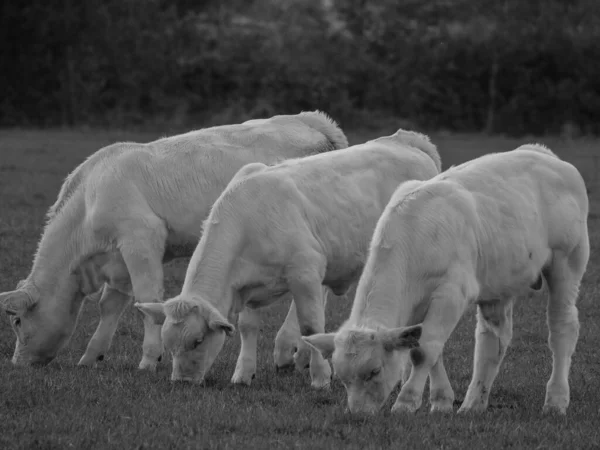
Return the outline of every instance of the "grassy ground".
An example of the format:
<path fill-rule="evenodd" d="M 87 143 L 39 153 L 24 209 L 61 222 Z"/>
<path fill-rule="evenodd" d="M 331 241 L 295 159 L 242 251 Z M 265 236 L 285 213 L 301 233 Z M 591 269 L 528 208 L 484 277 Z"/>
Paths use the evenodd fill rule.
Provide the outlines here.
<path fill-rule="evenodd" d="M 307 374 L 275 374 L 271 357 L 274 337 L 289 306 L 283 303 L 267 309 L 259 342 L 260 350 L 257 378 L 251 387 L 236 387 L 229 384 L 239 347 L 239 336 L 228 340 L 204 387 L 169 383 L 170 363 L 163 362 L 157 374 L 139 373 L 136 368 L 141 356 L 142 326 L 132 307 L 125 313 L 108 356 L 94 371 L 75 367 L 98 321 L 97 305 L 87 304 L 72 342 L 51 365 L 41 369 L 15 368 L 10 364 L 15 338 L 5 316 L 0 317 L 0 448 L 372 448 L 598 448 L 600 444 L 600 350 L 600 305 L 598 301 L 600 274 L 600 206 L 594 183 L 593 153 L 599 142 L 539 139 L 580 168 L 591 187 L 592 210 L 589 223 L 593 251 L 579 301 L 582 328 L 571 374 L 571 405 L 567 418 L 541 416 L 545 385 L 550 373 L 551 355 L 546 345 L 545 304 L 543 298 L 516 305 L 514 339 L 493 389 L 491 410 L 479 417 L 429 415 L 427 399 L 421 411 L 412 417 L 389 414 L 393 396 L 385 411 L 373 418 L 362 419 L 345 416 L 345 391 L 335 380 L 330 391 L 320 392 L 311 389 Z M 66 174 L 88 154 L 109 143 L 125 139 L 147 141 L 159 135 L 116 132 L 78 132 L 0 131 L 0 291 L 12 290 L 29 269 L 48 206 L 54 201 L 61 183 Z M 450 339 L 445 352 L 445 363 L 458 400 L 462 399 L 470 380 L 473 348 L 474 318 L 470 309 Z M 447 167 L 489 151 L 508 150 L 532 139 L 487 138 L 478 136 L 432 136 Z M 186 260 L 167 267 L 167 296 L 175 294 L 182 281 Z M 328 329 L 335 329 L 347 315 L 350 305 L 331 301 L 328 311 Z M 351 143 L 359 143 L 376 134 L 350 135 Z"/>

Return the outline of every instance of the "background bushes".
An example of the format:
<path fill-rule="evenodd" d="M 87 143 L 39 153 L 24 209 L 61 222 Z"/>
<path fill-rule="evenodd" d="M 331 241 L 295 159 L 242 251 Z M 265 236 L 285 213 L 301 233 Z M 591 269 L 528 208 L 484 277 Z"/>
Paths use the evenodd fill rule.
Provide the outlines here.
<path fill-rule="evenodd" d="M 417 126 L 462 131 L 504 132 L 512 134 L 539 133 L 597 134 L 600 130 L 600 13 L 593 0 L 443 0 L 424 2 L 420 0 L 234 0 L 230 1 L 152 0 L 60 0 L 6 0 L 0 9 L 0 56 L 3 64 L 0 73 L 0 125 L 7 126 L 143 126 L 154 125 L 184 127 L 241 120 L 251 117 L 318 108 L 326 110 L 346 126 L 371 125 L 386 120 L 405 120 Z"/>

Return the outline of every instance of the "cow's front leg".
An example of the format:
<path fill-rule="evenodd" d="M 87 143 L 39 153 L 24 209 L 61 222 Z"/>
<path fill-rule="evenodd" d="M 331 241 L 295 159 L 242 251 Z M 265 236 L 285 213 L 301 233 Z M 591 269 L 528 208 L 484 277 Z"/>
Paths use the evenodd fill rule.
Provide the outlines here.
<path fill-rule="evenodd" d="M 293 356 L 293 360 L 296 370 L 301 372 L 306 370 L 310 368 L 310 363 L 312 355 L 312 350 L 303 340 L 299 338 L 297 345 L 297 349 Z M 322 286 L 323 314 L 323 327 L 325 323 L 324 314 L 326 309 L 329 296 L 334 295 L 332 291 L 328 287 Z"/>
<path fill-rule="evenodd" d="M 109 349 L 120 319 L 124 310 L 130 302 L 131 296 L 106 284 L 105 283 L 99 303 L 100 315 L 100 320 L 96 330 L 89 342 L 85 352 L 78 364 L 84 366 L 91 366 L 97 361 L 102 361 Z"/>
<path fill-rule="evenodd" d="M 323 293 L 322 282 L 325 266 L 324 262 L 320 256 L 308 259 L 296 258 L 295 262 L 296 266 L 289 272 L 288 279 L 290 290 L 294 298 L 301 336 L 307 336 L 324 332 L 325 317 L 323 303 Z M 329 387 L 331 380 L 331 367 L 318 350 L 311 349 L 310 367 L 311 385 L 316 388 Z"/>
<path fill-rule="evenodd" d="M 241 349 L 238 357 L 234 374 L 230 381 L 235 384 L 243 384 L 250 385 L 256 374 L 257 360 L 257 343 L 260 324 L 260 313 L 256 310 L 245 307 L 240 313 L 238 319 L 238 326 L 241 338 Z"/>
<path fill-rule="evenodd" d="M 299 343 L 301 339 L 300 329 L 298 323 L 295 303 L 290 295 L 289 297 L 292 300 L 285 319 L 276 336 L 273 353 L 273 357 L 276 371 L 284 369 L 293 368 L 294 364 L 294 356 L 298 348 Z M 308 360 L 305 362 L 308 364 Z"/>
<path fill-rule="evenodd" d="M 452 412 L 454 403 L 455 395 L 447 375 L 443 361 L 443 354 L 440 354 L 437 361 L 432 368 L 430 372 L 430 396 L 431 412 Z"/>
<path fill-rule="evenodd" d="M 129 229 L 128 236 L 120 241 L 119 248 L 130 275 L 135 301 L 141 303 L 163 302 L 163 272 L 162 259 L 164 252 L 167 231 L 161 223 L 156 223 L 156 228 Z M 161 335 L 161 325 L 155 323 L 151 317 L 140 312 L 143 318 L 144 328 L 143 355 L 138 368 L 153 371 L 162 357 L 163 349 Z"/>
<path fill-rule="evenodd" d="M 452 285 L 442 285 L 433 293 L 428 311 L 423 322 L 423 330 L 419 343 L 420 347 L 410 350 L 412 369 L 408 381 L 403 385 L 395 403 L 392 408 L 392 412 L 415 412 L 421 407 L 424 388 L 428 376 L 442 354 L 444 345 L 459 321 L 467 305 L 467 301 L 460 286 Z"/>
<path fill-rule="evenodd" d="M 490 391 L 511 340 L 513 330 L 512 318 L 513 300 L 492 301 L 478 304 L 473 377 L 466 394 L 465 399 L 458 412 L 462 413 L 468 411 L 481 412 L 487 409 Z"/>

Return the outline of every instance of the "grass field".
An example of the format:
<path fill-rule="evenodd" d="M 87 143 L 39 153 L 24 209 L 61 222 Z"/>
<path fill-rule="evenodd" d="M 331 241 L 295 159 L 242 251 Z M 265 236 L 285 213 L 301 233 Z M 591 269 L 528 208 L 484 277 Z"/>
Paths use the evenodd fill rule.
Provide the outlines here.
<path fill-rule="evenodd" d="M 86 304 L 73 340 L 54 362 L 42 369 L 16 368 L 10 364 L 15 337 L 4 314 L 0 318 L 0 449 L 23 448 L 60 449 L 123 448 L 445 448 L 600 448 L 600 302 L 599 295 L 600 267 L 600 192 L 595 185 L 594 153 L 600 156 L 599 142 L 591 140 L 567 142 L 557 138 L 538 139 L 580 168 L 590 186 L 591 212 L 589 222 L 592 254 L 579 299 L 581 333 L 571 372 L 571 403 L 567 417 L 541 416 L 545 387 L 551 371 L 551 355 L 548 348 L 544 298 L 516 305 L 514 338 L 492 392 L 490 409 L 482 416 L 429 415 L 427 390 L 422 410 L 413 416 L 390 415 L 389 410 L 397 391 L 379 416 L 365 419 L 344 415 L 346 398 L 342 385 L 334 380 L 331 391 L 312 391 L 307 374 L 294 373 L 276 374 L 271 361 L 274 337 L 285 316 L 289 304 L 278 304 L 266 310 L 259 342 L 258 376 L 250 388 L 229 385 L 239 347 L 239 336 L 229 339 L 203 386 L 169 382 L 170 361 L 163 362 L 157 374 L 141 373 L 136 368 L 141 356 L 142 324 L 132 307 L 126 311 L 109 353 L 96 369 L 85 369 L 75 366 L 98 322 L 97 304 Z M 0 131 L 0 291 L 11 290 L 28 273 L 48 206 L 54 202 L 63 178 L 86 156 L 106 144 L 122 139 L 151 140 L 159 134 L 88 131 L 9 131 Z M 474 308 L 469 310 L 450 339 L 445 351 L 445 362 L 459 405 L 470 381 L 474 340 Z M 533 139 L 515 139 L 432 135 L 446 167 L 491 151 L 508 150 Z M 167 266 L 167 297 L 178 292 L 187 261 L 179 261 Z M 327 329 L 334 330 L 347 316 L 350 305 L 339 301 L 329 303 Z M 360 143 L 376 133 L 350 135 L 351 143 Z"/>

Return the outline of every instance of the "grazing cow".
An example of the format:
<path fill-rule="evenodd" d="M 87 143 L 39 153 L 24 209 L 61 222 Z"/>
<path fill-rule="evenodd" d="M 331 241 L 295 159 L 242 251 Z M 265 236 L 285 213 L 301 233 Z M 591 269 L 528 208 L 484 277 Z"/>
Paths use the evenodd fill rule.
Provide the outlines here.
<path fill-rule="evenodd" d="M 165 347 L 173 356 L 172 378 L 201 382 L 223 346 L 225 336 L 234 333 L 234 327 L 228 320 L 232 313 L 240 312 L 241 349 L 232 382 L 249 384 L 256 373 L 256 348 L 259 319 L 257 309 L 285 296 L 293 295 L 300 333 L 305 336 L 324 331 L 322 285 L 328 286 L 337 295 L 344 294 L 358 278 L 365 262 L 370 239 L 378 218 L 398 185 L 408 180 L 432 178 L 442 169 L 436 148 L 425 135 L 399 130 L 395 135 L 379 138 L 344 150 L 288 161 L 269 167 L 262 164 L 251 164 L 240 170 L 214 205 L 204 225 L 204 233 L 191 259 L 180 295 L 161 304 L 136 304 L 138 308 L 163 325 L 162 334 Z M 324 387 L 330 383 L 331 368 L 318 352 L 312 351 L 310 361 L 310 369 L 313 387 Z M 311 350 L 302 342 L 305 351 Z"/>
<path fill-rule="evenodd" d="M 452 411 L 454 394 L 442 362 L 442 351 L 445 343 L 469 304 L 477 303 L 477 322 L 473 377 L 459 412 L 486 410 L 491 388 L 512 337 L 512 310 L 516 298 L 549 287 L 547 314 L 549 330 L 549 346 L 553 355 L 553 370 L 547 386 L 544 410 L 565 413 L 569 403 L 568 374 L 578 335 L 579 325 L 576 303 L 579 285 L 589 259 L 589 242 L 587 226 L 588 200 L 584 182 L 579 172 L 543 146 L 531 144 L 504 153 L 490 154 L 452 168 L 430 180 L 408 182 L 399 187 L 380 218 L 373 236 L 368 260 L 358 286 L 350 317 L 336 333 L 314 335 L 303 339 L 326 356 L 331 356 L 334 370 L 346 387 L 349 411 L 374 413 L 381 407 L 400 378 L 398 368 L 400 355 L 409 353 L 413 367 L 396 400 L 393 411 L 416 411 L 421 405 L 424 386 L 429 373 L 431 410 Z"/>
<path fill-rule="evenodd" d="M 121 314 L 133 295 L 137 302 L 160 302 L 163 298 L 163 262 L 182 256 L 191 256 L 201 234 L 200 223 L 207 217 L 212 205 L 238 170 L 250 162 L 274 163 L 286 159 L 346 148 L 348 144 L 344 133 L 325 113 L 316 111 L 252 120 L 239 124 L 206 128 L 144 144 L 127 142 L 114 144 L 97 151 L 76 168 L 65 180 L 56 202 L 49 210 L 47 223 L 40 241 L 29 276 L 17 285 L 17 290 L 0 294 L 0 305 L 8 314 L 17 337 L 13 364 L 48 363 L 68 341 L 74 329 L 83 299 L 93 293 L 99 298 L 101 320 L 79 364 L 90 365 L 103 358 L 109 347 Z M 142 369 L 154 370 L 163 352 L 159 327 L 144 318 L 143 358 L 138 366 Z"/>

